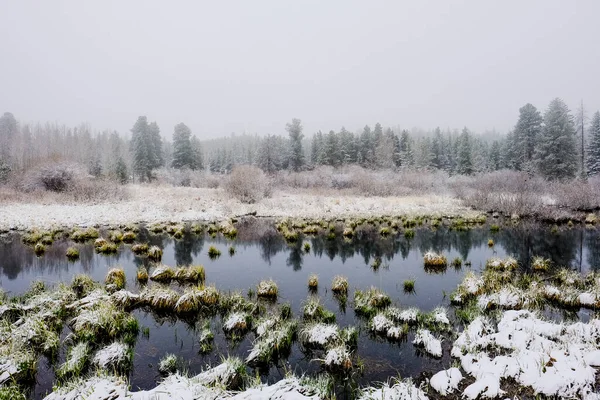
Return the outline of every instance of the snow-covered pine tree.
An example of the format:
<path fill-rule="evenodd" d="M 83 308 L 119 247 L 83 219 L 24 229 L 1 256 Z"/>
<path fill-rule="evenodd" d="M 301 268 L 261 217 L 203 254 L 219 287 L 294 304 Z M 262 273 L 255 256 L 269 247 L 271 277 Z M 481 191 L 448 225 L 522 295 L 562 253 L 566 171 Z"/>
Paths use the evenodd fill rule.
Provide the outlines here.
<path fill-rule="evenodd" d="M 593 116 L 590 125 L 588 129 L 588 135 L 587 158 L 586 162 L 587 166 L 587 171 L 588 175 L 595 175 L 600 174 L 600 112 L 597 111 Z"/>
<path fill-rule="evenodd" d="M 400 136 L 400 167 L 405 169 L 411 167 L 413 164 L 413 158 L 412 143 L 408 130 L 403 130 Z"/>
<path fill-rule="evenodd" d="M 204 170 L 204 165 L 203 148 L 201 143 L 196 136 L 192 136 L 190 143 L 192 150 L 192 163 L 190 167 L 193 170 Z"/>
<path fill-rule="evenodd" d="M 457 150 L 457 160 L 456 173 L 464 175 L 468 175 L 472 174 L 474 170 L 472 156 L 472 146 L 470 134 L 468 129 L 464 127 L 458 139 Z"/>
<path fill-rule="evenodd" d="M 286 124 L 286 129 L 289 135 L 290 144 L 289 157 L 289 166 L 295 171 L 300 171 L 304 165 L 305 161 L 305 158 L 302 145 L 302 140 L 303 136 L 302 132 L 303 128 L 300 119 L 294 118 L 291 123 Z"/>
<path fill-rule="evenodd" d="M 514 153 L 513 168 L 518 170 L 531 171 L 533 168 L 533 160 L 535 147 L 537 139 L 541 131 L 542 125 L 542 117 L 539 111 L 531 104 L 529 103 L 519 109 L 519 118 L 514 130 L 513 145 Z"/>
<path fill-rule="evenodd" d="M 183 123 L 179 123 L 174 127 L 173 140 L 173 157 L 171 165 L 173 168 L 178 169 L 187 168 L 194 169 L 194 153 L 191 144 L 191 130 Z"/>
<path fill-rule="evenodd" d="M 576 137 L 573 118 L 566 104 L 561 99 L 557 98 L 552 100 L 544 115 L 544 123 L 535 149 L 534 158 L 538 171 L 541 175 L 550 180 L 557 180 L 574 177 L 577 171 L 577 150 Z"/>

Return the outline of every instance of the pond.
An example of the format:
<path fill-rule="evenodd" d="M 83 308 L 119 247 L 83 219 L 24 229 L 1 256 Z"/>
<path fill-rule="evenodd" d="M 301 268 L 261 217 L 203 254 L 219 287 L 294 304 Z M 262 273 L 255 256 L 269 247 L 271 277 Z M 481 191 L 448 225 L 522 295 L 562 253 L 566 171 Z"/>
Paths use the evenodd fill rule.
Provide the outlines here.
<path fill-rule="evenodd" d="M 364 368 L 354 378 L 356 384 L 369 385 L 396 376 L 416 378 L 448 367 L 452 361 L 446 351 L 442 358 L 432 358 L 412 344 L 414 331 L 400 342 L 390 342 L 369 332 L 365 319 L 355 314 L 352 302 L 354 290 L 376 287 L 388 294 L 394 304 L 403 308 L 414 306 L 426 313 L 439 306 L 447 307 L 452 320 L 453 312 L 449 297 L 468 271 L 480 272 L 489 258 L 511 256 L 517 259 L 522 269 L 527 270 L 533 255 L 549 258 L 554 265 L 567 266 L 584 273 L 600 265 L 600 234 L 595 228 L 574 227 L 552 230 L 550 226 L 522 222 L 516 225 L 508 222 L 497 232 L 492 232 L 488 223 L 462 230 L 451 229 L 445 224 L 439 227 L 416 226 L 412 237 L 398 233 L 382 236 L 377 228 L 358 229 L 351 239 L 340 234 L 301 236 L 298 240 L 288 243 L 276 229 L 273 221 L 250 218 L 236 223 L 237 236 L 231 240 L 222 235 L 194 234 L 188 231 L 178 240 L 166 234 L 153 234 L 141 226 L 136 241 L 158 246 L 163 249 L 162 263 L 171 266 L 202 264 L 205 268 L 207 285 L 213 284 L 222 292 L 239 291 L 245 295 L 262 280 L 272 278 L 279 287 L 278 303 L 290 303 L 294 316 L 301 316 L 301 307 L 309 296 L 319 296 L 324 306 L 336 314 L 336 322 L 340 327 L 355 326 L 360 330 L 356 354 Z M 73 262 L 66 260 L 65 251 L 74 243 L 65 237 L 56 241 L 38 258 L 31 247 L 24 245 L 18 233 L 0 238 L 0 281 L 2 289 L 10 296 L 24 294 L 33 281 L 40 280 L 50 285 L 70 281 L 77 274 L 86 274 L 103 283 L 108 270 L 116 266 L 123 268 L 127 278 L 126 288 L 133 292 L 141 291 L 135 275 L 140 265 L 151 266 L 147 258 L 134 255 L 129 245 L 121 244 L 114 255 L 97 254 L 92 243 L 77 244 L 81 258 Z M 208 365 L 218 364 L 223 356 L 234 355 L 245 359 L 252 347 L 254 334 L 250 332 L 234 342 L 223 333 L 221 317 L 217 315 L 210 320 L 211 329 L 215 336 L 213 350 L 205 355 L 200 349 L 195 321 L 157 314 L 143 308 L 132 311 L 142 328 L 149 328 L 149 335 L 138 335 L 134 351 L 133 366 L 129 374 L 132 390 L 153 388 L 161 378 L 157 366 L 163 356 L 172 352 L 183 359 L 190 374 L 196 374 Z M 294 343 L 288 357 L 271 366 L 250 371 L 250 376 L 260 374 L 263 381 L 272 382 L 282 379 L 287 372 L 317 374 L 322 365 L 298 343 Z M 55 364 L 41 357 L 31 398 L 41 398 L 53 388 Z M 445 255 L 449 261 L 459 258 L 465 262 L 456 268 L 451 264 L 443 270 L 427 271 L 422 262 L 426 251 L 434 251 Z M 330 290 L 332 279 L 338 274 L 349 278 L 348 302 L 341 302 Z M 311 274 L 318 274 L 319 286 L 315 293 L 308 290 L 307 281 Z M 221 250 L 221 256 L 213 259 L 207 253 L 211 245 Z M 404 291 L 404 280 L 415 280 L 414 292 Z M 56 363 L 64 361 L 65 351 L 62 347 Z M 454 322 L 454 330 L 461 329 L 462 324 Z M 375 259 L 381 259 L 381 265 L 373 267 Z M 70 329 L 64 327 L 63 339 Z M 305 243 L 310 243 L 310 250 L 306 252 Z M 451 331 L 446 342 L 452 343 Z M 235 254 L 228 252 L 233 245 Z"/>

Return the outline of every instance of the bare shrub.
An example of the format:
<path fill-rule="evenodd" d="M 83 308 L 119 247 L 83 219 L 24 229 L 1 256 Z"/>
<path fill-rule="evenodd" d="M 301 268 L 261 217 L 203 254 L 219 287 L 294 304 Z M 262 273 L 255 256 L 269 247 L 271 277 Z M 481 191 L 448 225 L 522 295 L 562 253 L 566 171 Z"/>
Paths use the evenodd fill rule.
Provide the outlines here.
<path fill-rule="evenodd" d="M 596 209 L 600 207 L 600 177 L 592 177 L 587 182 L 580 180 L 576 180 L 568 182 L 556 182 L 552 184 L 552 192 L 557 206 L 568 208 L 574 210 L 587 211 Z"/>
<path fill-rule="evenodd" d="M 178 186 L 200 188 L 209 188 L 214 189 L 218 188 L 223 177 L 221 174 L 213 174 L 206 171 L 202 171 L 186 169 L 163 168 L 156 171 L 157 182 L 160 184 L 166 184 L 174 186 Z"/>
<path fill-rule="evenodd" d="M 82 166 L 72 163 L 55 163 L 41 165 L 26 172 L 20 176 L 15 176 L 12 183 L 13 188 L 29 197 L 50 200 L 52 196 L 57 201 L 95 202 L 100 201 L 120 201 L 128 198 L 128 193 L 126 188 L 116 182 L 90 176 Z"/>
<path fill-rule="evenodd" d="M 530 215 L 538 213 L 545 204 L 552 201 L 546 196 L 547 190 L 547 183 L 541 178 L 531 176 L 525 172 L 502 170 L 468 177 L 462 176 L 452 177 L 450 187 L 458 198 L 464 201 L 465 205 L 484 211 L 497 211 L 507 214 Z"/>
<path fill-rule="evenodd" d="M 260 201 L 262 198 L 270 196 L 271 189 L 269 180 L 262 170 L 254 166 L 246 165 L 235 166 L 225 182 L 225 189 L 230 195 L 234 196 L 244 203 L 254 203 Z"/>

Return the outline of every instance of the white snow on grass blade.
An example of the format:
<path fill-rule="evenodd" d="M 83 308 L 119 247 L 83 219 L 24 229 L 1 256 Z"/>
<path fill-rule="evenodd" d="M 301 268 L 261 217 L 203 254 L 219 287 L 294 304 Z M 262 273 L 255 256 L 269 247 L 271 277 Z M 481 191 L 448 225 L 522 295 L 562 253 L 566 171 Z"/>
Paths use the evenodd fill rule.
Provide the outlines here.
<path fill-rule="evenodd" d="M 415 339 L 413 340 L 413 344 L 423 346 L 426 352 L 435 357 L 442 357 L 442 352 L 441 341 L 433 336 L 429 330 L 425 329 L 418 329 L 415 335 Z"/>
<path fill-rule="evenodd" d="M 301 333 L 302 338 L 304 342 L 308 344 L 315 345 L 325 346 L 339 338 L 339 330 L 337 326 L 338 325 L 317 323 L 311 326 L 305 328 Z"/>
<path fill-rule="evenodd" d="M 442 395 L 452 394 L 454 390 L 458 389 L 458 385 L 463 378 L 462 374 L 458 368 L 453 367 L 447 370 L 440 371 L 431 377 L 430 382 L 430 386 Z"/>
<path fill-rule="evenodd" d="M 413 383 L 409 380 L 404 381 L 398 381 L 391 385 L 388 383 L 384 384 L 381 388 L 369 388 L 363 389 L 359 397 L 359 400 L 428 400 L 428 398 L 424 392 L 419 388 L 413 385 Z"/>
<path fill-rule="evenodd" d="M 244 313 L 234 312 L 228 316 L 223 325 L 223 329 L 226 331 L 231 331 L 235 329 L 238 330 L 244 330 L 248 328 L 246 320 L 247 320 L 247 315 Z"/>
<path fill-rule="evenodd" d="M 436 323 L 441 324 L 450 324 L 446 309 L 442 307 L 438 307 L 432 311 L 432 318 Z"/>
<path fill-rule="evenodd" d="M 347 348 L 344 346 L 338 346 L 329 350 L 326 355 L 324 362 L 327 366 L 331 367 L 344 368 L 348 369 L 352 366 L 351 355 Z"/>
<path fill-rule="evenodd" d="M 513 378 L 521 385 L 531 387 L 536 394 L 561 397 L 584 397 L 593 392 L 594 388 L 596 370 L 592 367 L 600 361 L 597 344 L 600 339 L 600 320 L 595 319 L 586 324 L 579 322 L 566 326 L 541 320 L 529 311 L 505 311 L 496 329 L 481 318 L 477 318 L 463 331 L 454 344 L 452 355 L 459 358 L 463 369 L 477 380 L 462 392 L 465 397 L 473 399 L 479 396 L 495 396 L 503 394 L 500 384 L 502 378 Z M 502 349 L 505 355 L 492 357 L 487 354 L 486 350 L 491 348 Z"/>
<path fill-rule="evenodd" d="M 393 321 L 386 316 L 384 312 L 381 312 L 374 316 L 371 322 L 371 329 L 376 332 L 381 333 L 387 332 L 388 330 L 394 326 Z"/>
<path fill-rule="evenodd" d="M 97 365 L 102 368 L 106 368 L 118 365 L 126 360 L 128 356 L 128 347 L 126 344 L 119 342 L 115 342 L 99 350 L 94 357 L 93 362 Z"/>

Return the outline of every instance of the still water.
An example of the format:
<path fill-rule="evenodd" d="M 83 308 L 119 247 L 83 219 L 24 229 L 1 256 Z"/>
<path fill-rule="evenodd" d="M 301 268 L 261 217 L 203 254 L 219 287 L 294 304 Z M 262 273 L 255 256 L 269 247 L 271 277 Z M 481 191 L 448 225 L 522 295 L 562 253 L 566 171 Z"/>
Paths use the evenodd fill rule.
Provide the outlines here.
<path fill-rule="evenodd" d="M 402 343 L 390 343 L 369 333 L 365 320 L 355 315 L 352 304 L 353 289 L 367 289 L 374 285 L 390 295 L 394 304 L 401 307 L 415 306 L 425 313 L 440 305 L 449 307 L 449 316 L 454 315 L 448 297 L 460 282 L 467 271 L 481 272 L 488 258 L 511 255 L 519 261 L 522 268 L 527 269 L 532 256 L 542 256 L 551 259 L 555 265 L 566 266 L 584 272 L 600 266 L 600 235 L 596 229 L 584 228 L 563 229 L 552 233 L 549 226 L 524 223 L 504 227 L 498 232 L 492 233 L 486 224 L 466 231 L 454 231 L 444 227 L 436 229 L 416 227 L 414 238 L 406 239 L 403 234 L 381 237 L 376 230 L 362 230 L 350 241 L 339 236 L 331 240 L 322 235 L 303 238 L 289 245 L 276 230 L 271 221 L 249 220 L 238 224 L 238 236 L 235 240 L 188 233 L 179 241 L 165 234 L 155 235 L 141 227 L 137 241 L 160 246 L 164 252 L 162 263 L 173 266 L 202 264 L 205 268 L 207 284 L 214 284 L 221 292 L 238 291 L 245 294 L 261 280 L 271 278 L 277 282 L 279 289 L 278 303 L 290 303 L 295 316 L 301 315 L 301 306 L 310 294 L 307 288 L 308 276 L 317 273 L 319 280 L 318 295 L 328 309 L 335 313 L 339 327 L 353 325 L 360 329 L 357 354 L 365 367 L 363 373 L 356 377 L 358 383 L 365 386 L 395 376 L 416 377 L 448 367 L 451 362 L 447 350 L 441 359 L 431 358 L 412 345 L 414 331 Z M 128 245 L 121 245 L 117 253 L 110 256 L 96 254 L 92 244 L 78 244 L 80 259 L 75 262 L 66 261 L 65 250 L 74 244 L 67 239 L 56 241 L 42 257 L 36 257 L 31 248 L 22 244 L 18 234 L 0 237 L 0 287 L 10 296 L 18 295 L 26 291 L 33 280 L 41 280 L 49 284 L 71 281 L 74 275 L 84 273 L 102 283 L 109 268 L 120 266 L 126 271 L 128 291 L 137 292 L 141 289 L 135 279 L 138 267 L 148 263 L 147 259 L 135 256 Z M 142 327 L 150 328 L 149 338 L 140 333 L 135 348 L 134 365 L 129 377 L 132 389 L 151 389 L 160 379 L 157 367 L 159 361 L 166 353 L 173 353 L 183 358 L 191 375 L 197 373 L 209 364 L 215 365 L 226 355 L 236 355 L 244 359 L 251 349 L 254 333 L 248 333 L 240 342 L 232 343 L 224 336 L 219 315 L 211 319 L 211 329 L 215 335 L 214 350 L 208 354 L 199 353 L 198 335 L 193 322 L 181 321 L 174 317 L 160 316 L 137 309 L 134 314 Z M 295 343 L 288 358 L 265 370 L 251 371 L 251 375 L 259 373 L 264 381 L 278 381 L 289 371 L 299 374 L 320 372 L 320 363 Z M 450 266 L 440 273 L 427 273 L 423 267 L 423 254 L 430 250 L 443 253 L 450 261 L 457 257 L 471 263 L 460 268 Z M 49 361 L 41 358 L 33 398 L 40 398 L 52 388 L 54 373 Z M 328 289 L 335 274 L 348 277 L 350 289 L 347 304 L 341 304 Z M 222 251 L 222 255 L 213 261 L 208 257 L 208 248 L 213 245 Z M 408 279 L 415 279 L 415 292 L 405 293 L 402 282 Z M 376 270 L 371 266 L 375 257 L 381 257 L 382 265 Z M 312 249 L 308 253 L 303 250 L 303 243 L 310 243 Z M 230 245 L 235 247 L 235 255 L 229 256 Z M 494 240 L 495 246 L 488 247 L 488 239 Z M 445 344 L 450 345 L 452 339 L 449 334 Z M 58 360 L 62 362 L 65 355 L 63 350 Z"/>

